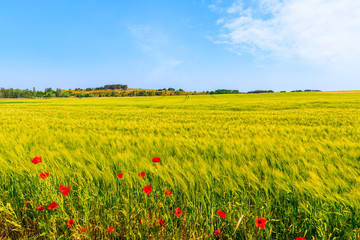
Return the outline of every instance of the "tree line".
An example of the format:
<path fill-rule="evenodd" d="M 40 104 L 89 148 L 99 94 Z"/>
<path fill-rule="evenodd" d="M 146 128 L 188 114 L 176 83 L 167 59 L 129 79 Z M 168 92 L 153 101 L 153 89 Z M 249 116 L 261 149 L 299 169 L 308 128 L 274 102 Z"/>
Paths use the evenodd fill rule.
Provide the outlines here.
<path fill-rule="evenodd" d="M 224 94 L 241 94 L 249 93 L 247 94 L 256 93 L 274 93 L 274 90 L 257 90 L 245 92 L 240 92 L 239 90 L 219 89 L 213 91 L 191 92 L 187 92 L 182 89 L 175 90 L 174 88 L 166 88 L 154 90 L 147 90 L 135 89 L 129 92 L 127 85 L 115 84 L 117 85 L 105 85 L 104 87 L 94 88 L 89 88 L 83 89 L 77 88 L 73 90 L 64 90 L 59 88 L 55 89 L 49 88 L 45 88 L 45 91 L 36 91 L 34 87 L 32 91 L 28 89 L 24 90 L 9 88 L 10 89 L 0 88 L 0 98 L 41 98 L 64 97 L 64 98 L 71 97 L 121 97 L 146 96 L 161 96 L 184 95 L 201 95 Z M 294 90 L 290 92 L 317 92 L 321 90 L 315 90 L 307 89 L 305 90 Z"/>
<path fill-rule="evenodd" d="M 119 84 L 113 84 L 109 85 L 104 85 L 103 87 L 87 88 L 83 89 L 79 88 L 75 88 L 75 91 L 82 91 L 86 90 L 84 91 L 101 90 L 122 90 L 126 91 L 128 88 L 128 86 L 127 85 Z"/>

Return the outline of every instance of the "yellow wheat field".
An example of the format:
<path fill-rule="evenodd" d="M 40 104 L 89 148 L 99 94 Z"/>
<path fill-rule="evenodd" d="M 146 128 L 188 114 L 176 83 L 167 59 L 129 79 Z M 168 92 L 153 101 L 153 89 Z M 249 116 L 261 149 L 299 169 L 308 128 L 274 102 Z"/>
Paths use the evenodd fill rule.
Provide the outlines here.
<path fill-rule="evenodd" d="M 244 94 L 223 95 L 117 98 L 10 100 L 0 100 L 0 238 L 76 239 L 81 238 L 152 239 L 294 239 L 299 236 L 308 239 L 355 239 L 359 236 L 360 220 L 360 91 L 344 92 Z M 56 210 L 36 211 L 41 204 L 45 206 L 54 201 L 60 205 Z M 256 216 L 267 218 L 266 229 L 256 228 Z M 58 189 L 60 184 L 72 186 L 68 197 L 64 197 Z M 43 162 L 35 165 L 30 160 L 36 156 L 42 156 Z M 148 184 L 153 188 L 150 195 L 145 194 L 142 188 Z M 177 206 L 183 210 L 181 217 L 173 216 Z M 162 218 L 165 223 L 163 228 L 152 224 Z M 50 172 L 49 178 L 42 179 L 38 176 L 42 172 Z M 226 212 L 226 218 L 221 218 L 215 213 L 219 210 Z M 152 163 L 152 157 L 161 157 L 161 163 Z M 74 225 L 70 228 L 66 224 L 69 219 L 74 219 Z M 165 189 L 172 191 L 172 197 L 164 194 Z M 144 178 L 137 176 L 143 170 L 146 174 Z M 106 227 L 115 227 L 114 232 L 109 232 Z M 219 230 L 220 234 L 215 237 L 214 230 Z M 116 175 L 120 173 L 124 175 L 120 180 Z M 84 227 L 88 231 L 80 233 Z"/>

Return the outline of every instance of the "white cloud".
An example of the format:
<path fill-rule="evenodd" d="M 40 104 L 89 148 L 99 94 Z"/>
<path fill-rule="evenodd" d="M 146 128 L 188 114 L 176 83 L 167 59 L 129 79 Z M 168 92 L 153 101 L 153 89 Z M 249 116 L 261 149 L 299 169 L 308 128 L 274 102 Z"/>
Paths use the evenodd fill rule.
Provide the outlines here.
<path fill-rule="evenodd" d="M 254 6 L 246 6 L 242 1 L 235 1 L 233 5 L 228 8 L 226 17 L 222 16 L 221 24 L 223 33 L 219 37 L 217 42 L 229 44 L 232 50 L 240 54 L 246 52 L 250 52 L 258 56 L 260 55 L 273 56 L 284 58 L 299 58 L 308 62 L 319 64 L 360 62 L 360 0 L 256 0 Z"/>
<path fill-rule="evenodd" d="M 232 13 L 236 13 L 242 11 L 243 7 L 243 5 L 241 1 L 239 0 L 235 1 L 232 5 L 232 6 L 227 9 L 227 13 L 234 14 Z"/>
<path fill-rule="evenodd" d="M 154 61 L 148 65 L 156 65 L 147 75 L 152 79 L 157 79 L 165 77 L 168 75 L 171 75 L 172 71 L 177 67 L 182 64 L 183 61 L 173 57 L 170 51 L 172 46 L 171 41 L 169 36 L 165 34 L 161 31 L 159 31 L 148 25 L 133 25 L 127 26 L 134 40 L 135 45 L 145 54 L 151 57 Z"/>
<path fill-rule="evenodd" d="M 134 42 L 137 46 L 140 49 L 144 52 L 154 52 L 159 51 L 159 46 L 166 44 L 168 40 L 167 39 L 164 35 L 158 32 L 156 32 L 148 25 L 130 25 L 132 26 L 127 26 L 134 40 Z"/>
<path fill-rule="evenodd" d="M 215 12 L 216 10 L 216 5 L 214 4 L 210 4 L 212 5 L 208 5 L 208 7 L 210 10 Z"/>
<path fill-rule="evenodd" d="M 216 25 L 220 25 L 220 24 L 224 23 L 225 20 L 222 18 L 221 18 L 216 21 Z"/>

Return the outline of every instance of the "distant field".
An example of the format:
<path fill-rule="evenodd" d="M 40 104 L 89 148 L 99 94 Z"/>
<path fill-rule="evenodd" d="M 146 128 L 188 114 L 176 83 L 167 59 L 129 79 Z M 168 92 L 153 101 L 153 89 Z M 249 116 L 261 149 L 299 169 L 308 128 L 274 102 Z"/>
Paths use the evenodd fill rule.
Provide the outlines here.
<path fill-rule="evenodd" d="M 0 100 L 0 238 L 18 238 L 71 239 L 75 238 L 158 239 L 294 239 L 301 237 L 308 239 L 358 239 L 360 231 L 360 91 L 344 92 L 288 93 L 188 96 L 121 98 L 56 99 L 34 100 Z M 256 228 L 256 216 L 267 219 L 266 229 Z M 63 196 L 59 189 L 60 184 L 71 187 L 68 196 Z M 42 156 L 42 162 L 37 164 L 31 163 L 34 156 Z M 54 201 L 60 206 L 50 211 L 46 208 Z M 173 214 L 178 206 L 184 212 L 178 217 Z M 39 176 L 41 172 L 50 172 L 50 177 L 43 179 Z M 142 190 L 146 186 L 151 186 L 152 190 L 149 196 Z M 217 210 L 225 211 L 226 219 L 217 215 Z M 152 162 L 152 157 L 161 157 L 161 162 Z M 164 194 L 165 189 L 172 191 L 172 197 Z M 68 219 L 74 219 L 72 227 L 67 226 Z M 38 206 L 45 206 L 45 211 L 37 211 Z M 107 227 L 116 227 L 113 232 L 108 232 Z M 159 226 L 159 219 L 163 219 L 165 225 Z M 137 175 L 145 171 L 144 179 Z M 215 237 L 215 230 L 220 230 L 220 234 Z M 123 173 L 123 178 L 118 177 L 118 173 Z"/>

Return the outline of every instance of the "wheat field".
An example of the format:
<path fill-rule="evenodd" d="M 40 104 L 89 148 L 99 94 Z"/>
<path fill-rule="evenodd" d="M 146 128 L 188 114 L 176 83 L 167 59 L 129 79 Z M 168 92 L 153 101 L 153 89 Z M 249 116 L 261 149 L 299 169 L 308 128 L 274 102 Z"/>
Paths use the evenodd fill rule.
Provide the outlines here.
<path fill-rule="evenodd" d="M 360 234 L 360 91 L 346 92 L 286 93 L 116 98 L 9 100 L 0 100 L 0 239 L 225 239 L 295 239 L 300 236 L 309 239 L 356 239 Z M 257 228 L 256 217 L 266 218 L 266 226 Z M 66 197 L 59 189 L 60 185 L 71 186 Z M 36 156 L 41 156 L 43 161 L 35 165 L 31 160 Z M 144 186 L 151 186 L 151 194 L 144 193 Z M 53 201 L 59 206 L 55 209 L 47 209 Z M 183 211 L 179 216 L 174 215 L 177 207 Z M 227 217 L 220 217 L 217 211 L 223 211 Z M 39 175 L 44 172 L 50 175 L 43 179 Z M 161 162 L 152 162 L 153 157 L 159 157 Z M 70 219 L 74 220 L 73 225 L 66 225 Z M 171 191 L 171 196 L 164 194 L 165 190 Z M 39 206 L 44 206 L 46 210 L 38 211 Z M 142 172 L 146 173 L 144 177 L 138 176 Z"/>

